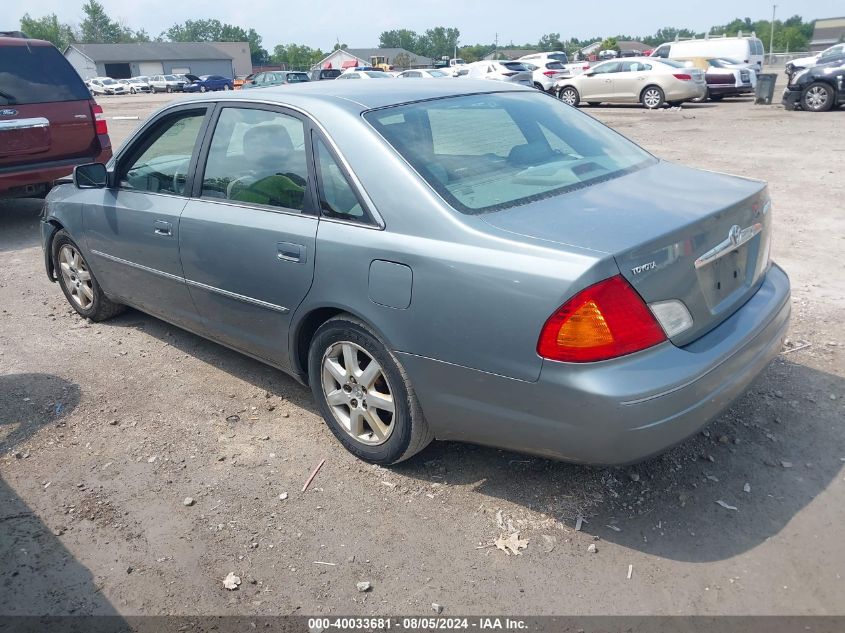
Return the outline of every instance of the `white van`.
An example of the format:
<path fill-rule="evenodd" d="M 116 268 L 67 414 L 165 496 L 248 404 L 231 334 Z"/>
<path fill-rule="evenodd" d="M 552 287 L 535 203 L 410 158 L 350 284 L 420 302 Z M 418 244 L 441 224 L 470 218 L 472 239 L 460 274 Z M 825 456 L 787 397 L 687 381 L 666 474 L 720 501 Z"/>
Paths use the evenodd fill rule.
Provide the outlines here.
<path fill-rule="evenodd" d="M 733 59 L 746 64 L 755 64 L 758 69 L 762 68 L 764 57 L 764 50 L 762 41 L 752 34 L 752 36 L 722 37 L 715 37 L 699 39 L 681 40 L 662 44 L 652 52 L 651 56 L 667 59 L 696 57 L 721 58 Z"/>

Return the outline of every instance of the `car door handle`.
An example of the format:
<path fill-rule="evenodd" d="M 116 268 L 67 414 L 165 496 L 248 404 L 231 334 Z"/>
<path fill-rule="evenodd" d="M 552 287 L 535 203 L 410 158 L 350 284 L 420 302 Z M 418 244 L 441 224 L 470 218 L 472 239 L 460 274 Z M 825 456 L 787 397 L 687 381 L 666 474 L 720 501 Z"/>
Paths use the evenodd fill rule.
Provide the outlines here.
<path fill-rule="evenodd" d="M 154 221 L 154 230 L 155 234 L 163 236 L 172 236 L 172 224 L 169 222 L 160 220 Z"/>
<path fill-rule="evenodd" d="M 281 261 L 285 261 L 303 263 L 306 261 L 306 247 L 299 244 L 287 242 L 279 242 L 277 245 L 277 258 Z"/>

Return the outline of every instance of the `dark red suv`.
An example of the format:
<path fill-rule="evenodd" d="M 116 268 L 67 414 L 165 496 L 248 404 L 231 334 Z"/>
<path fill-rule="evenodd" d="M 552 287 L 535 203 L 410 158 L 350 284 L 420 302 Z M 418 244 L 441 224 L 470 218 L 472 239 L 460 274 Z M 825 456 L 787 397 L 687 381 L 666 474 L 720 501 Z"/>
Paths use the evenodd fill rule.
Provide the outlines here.
<path fill-rule="evenodd" d="M 75 165 L 93 162 L 105 162 L 111 157 L 112 149 L 101 107 L 92 99 L 88 88 L 64 56 L 50 42 L 14 37 L 0 37 L 0 197 L 40 196 L 46 193 L 54 181 L 71 173 Z"/>

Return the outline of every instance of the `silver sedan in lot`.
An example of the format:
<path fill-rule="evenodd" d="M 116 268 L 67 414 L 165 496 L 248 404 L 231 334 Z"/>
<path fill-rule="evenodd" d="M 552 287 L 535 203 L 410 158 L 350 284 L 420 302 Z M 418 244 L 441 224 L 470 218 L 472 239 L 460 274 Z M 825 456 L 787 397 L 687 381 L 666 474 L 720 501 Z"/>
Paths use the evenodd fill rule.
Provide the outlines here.
<path fill-rule="evenodd" d="M 765 183 L 665 163 L 589 117 L 542 92 L 501 82 L 440 80 L 396 82 L 389 91 L 373 82 L 323 82 L 183 100 L 157 111 L 106 164 L 76 167 L 72 182 L 55 187 L 47 198 L 41 227 L 46 268 L 79 315 L 100 322 L 130 305 L 279 368 L 309 385 L 327 425 L 348 450 L 364 460 L 386 465 L 409 458 L 435 438 L 473 442 L 579 462 L 608 464 L 640 460 L 687 438 L 739 396 L 779 351 L 790 314 L 789 279 L 770 259 L 771 205 Z"/>
<path fill-rule="evenodd" d="M 557 81 L 554 89 L 559 98 L 569 105 L 576 106 L 585 101 L 592 105 L 603 103 L 640 103 L 647 109 L 657 109 L 667 103 L 674 106 L 690 100 L 703 98 L 708 93 L 704 72 L 696 68 L 688 68 L 680 61 L 646 58 L 627 58 L 601 63 L 580 74 Z"/>

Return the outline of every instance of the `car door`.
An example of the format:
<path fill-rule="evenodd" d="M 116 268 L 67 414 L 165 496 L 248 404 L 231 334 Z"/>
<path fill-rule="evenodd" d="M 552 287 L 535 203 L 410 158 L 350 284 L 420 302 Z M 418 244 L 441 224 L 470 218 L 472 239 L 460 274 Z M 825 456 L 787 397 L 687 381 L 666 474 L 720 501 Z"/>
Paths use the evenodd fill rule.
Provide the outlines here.
<path fill-rule="evenodd" d="M 579 77 L 579 90 L 582 100 L 589 101 L 597 101 L 612 100 L 613 94 L 613 74 L 619 66 L 619 62 L 612 61 L 600 64 L 591 69 L 590 74 L 584 74 Z"/>
<path fill-rule="evenodd" d="M 223 343 L 285 368 L 289 364 L 288 335 L 290 316 L 308 292 L 313 276 L 318 218 L 316 212 L 313 167 L 309 167 L 310 143 L 305 132 L 305 120 L 299 115 L 280 107 L 239 103 L 219 105 L 201 158 L 193 196 L 182 213 L 179 236 L 181 259 L 188 287 L 209 334 Z"/>
<path fill-rule="evenodd" d="M 639 101 L 639 97 L 640 93 L 647 83 L 648 73 L 651 69 L 651 65 L 637 61 L 623 61 L 619 63 L 618 72 L 613 73 L 613 99 L 623 101 Z"/>
<path fill-rule="evenodd" d="M 108 293 L 153 314 L 193 329 L 199 320 L 185 283 L 179 256 L 179 219 L 184 207 L 209 110 L 208 105 L 186 105 L 169 109 L 148 123 L 116 160 L 108 189 L 97 190 L 99 197 L 95 204 L 85 205 L 82 211 L 87 245 L 93 257 L 92 265 L 100 282 Z"/>

